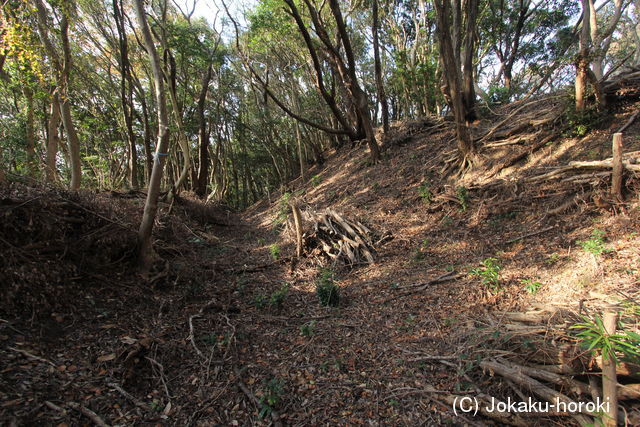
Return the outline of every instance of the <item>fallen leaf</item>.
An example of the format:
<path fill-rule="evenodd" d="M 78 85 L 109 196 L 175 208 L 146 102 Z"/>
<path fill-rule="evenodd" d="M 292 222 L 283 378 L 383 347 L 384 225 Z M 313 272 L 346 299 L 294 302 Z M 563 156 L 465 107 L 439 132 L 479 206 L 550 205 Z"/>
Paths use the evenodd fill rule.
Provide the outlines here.
<path fill-rule="evenodd" d="M 167 416 L 170 414 L 172 407 L 172 406 L 171 402 L 168 402 L 163 411 L 163 414 Z"/>
<path fill-rule="evenodd" d="M 101 363 L 113 360 L 116 358 L 116 354 L 114 353 L 109 353 L 111 354 L 104 355 L 97 358 L 97 362 Z"/>

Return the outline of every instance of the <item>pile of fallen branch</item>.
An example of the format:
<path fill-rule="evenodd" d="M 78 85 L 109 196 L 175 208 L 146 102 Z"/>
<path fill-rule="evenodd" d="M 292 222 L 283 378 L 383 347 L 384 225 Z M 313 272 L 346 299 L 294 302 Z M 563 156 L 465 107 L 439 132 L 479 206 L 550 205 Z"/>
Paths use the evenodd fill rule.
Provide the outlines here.
<path fill-rule="evenodd" d="M 603 91 L 606 96 L 608 101 L 632 100 L 640 98 L 640 67 L 636 66 L 637 67 L 629 67 L 622 72 L 613 77 L 602 84 Z"/>
<path fill-rule="evenodd" d="M 526 181 L 533 182 L 538 182 L 550 180 L 559 179 L 565 182 L 586 183 L 598 178 L 611 176 L 613 165 L 613 158 L 606 158 L 608 159 L 597 161 L 573 161 L 564 166 L 560 166 L 546 173 L 527 178 Z M 622 164 L 627 171 L 636 172 L 640 172 L 640 151 L 629 152 L 624 154 Z"/>
<path fill-rule="evenodd" d="M 328 207 L 325 211 L 317 213 L 308 210 L 302 215 L 304 224 L 303 229 L 308 231 L 301 233 L 303 253 L 311 257 L 321 257 L 352 266 L 365 263 L 373 263 L 375 250 L 373 232 L 360 222 L 347 219 Z"/>
<path fill-rule="evenodd" d="M 553 414 L 540 412 L 539 416 L 560 415 L 570 416 L 580 425 L 593 425 L 593 419 L 604 416 L 597 409 L 597 403 L 611 401 L 619 422 L 627 421 L 627 425 L 636 425 L 640 420 L 640 407 L 636 404 L 640 396 L 640 365 L 627 362 L 613 363 L 602 356 L 594 357 L 593 353 L 585 350 L 584 344 L 572 332 L 571 326 L 585 320 L 571 309 L 546 308 L 525 312 L 508 312 L 489 318 L 490 326 L 473 332 L 490 341 L 495 340 L 496 334 L 501 335 L 502 344 L 489 350 L 486 358 L 478 364 L 484 374 L 499 378 L 499 384 L 503 389 L 504 396 L 518 402 L 531 400 L 553 404 Z M 608 333 L 615 333 L 617 313 L 610 311 L 604 315 L 604 323 Z M 612 315 L 610 328 L 606 326 L 608 313 Z M 558 408 L 558 401 L 563 405 Z"/>

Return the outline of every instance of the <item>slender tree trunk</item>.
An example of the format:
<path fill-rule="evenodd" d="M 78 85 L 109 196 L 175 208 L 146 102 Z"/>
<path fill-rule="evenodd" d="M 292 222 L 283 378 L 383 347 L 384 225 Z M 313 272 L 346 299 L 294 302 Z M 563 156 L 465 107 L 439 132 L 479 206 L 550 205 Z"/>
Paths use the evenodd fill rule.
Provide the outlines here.
<path fill-rule="evenodd" d="M 473 60 L 475 56 L 475 44 L 476 24 L 478 12 L 478 0 L 466 0 L 466 20 L 465 41 L 463 71 L 463 85 L 464 95 L 463 102 L 465 109 L 465 118 L 468 123 L 474 122 L 477 118 L 476 108 L 475 110 L 476 98 L 474 80 L 474 71 Z"/>
<path fill-rule="evenodd" d="M 55 182 L 57 178 L 57 166 L 56 164 L 58 148 L 60 144 L 59 130 L 58 130 L 61 120 L 59 99 L 57 90 L 54 90 L 51 96 L 51 105 L 48 126 L 48 134 L 46 150 L 46 165 L 45 174 L 46 182 L 51 183 Z"/>
<path fill-rule="evenodd" d="M 61 35 L 63 51 L 63 61 L 62 72 L 60 76 L 60 85 L 61 91 L 60 96 L 62 121 L 63 123 L 69 147 L 69 155 L 71 166 L 71 180 L 70 187 L 73 191 L 79 189 L 81 184 L 81 171 L 80 144 L 76 129 L 72 119 L 68 85 L 71 67 L 71 54 L 68 36 L 68 22 L 66 14 L 63 12 L 60 23 L 61 27 Z"/>
<path fill-rule="evenodd" d="M 69 101 L 69 93 L 68 84 L 71 67 L 71 55 L 68 36 L 68 23 L 67 12 L 63 11 L 60 20 L 60 31 L 63 53 L 62 63 L 49 37 L 47 18 L 47 10 L 41 0 L 35 0 L 38 32 L 41 41 L 56 71 L 59 90 L 59 98 L 62 121 L 67 136 L 68 148 L 68 155 L 71 172 L 71 179 L 70 188 L 74 190 L 79 188 L 81 183 L 81 164 L 79 144 L 79 140 L 73 123 Z"/>
<path fill-rule="evenodd" d="M 34 105 L 33 92 L 30 88 L 25 86 L 23 90 L 27 102 L 26 117 L 26 143 L 27 165 L 29 175 L 32 177 L 36 176 L 38 166 L 37 164 L 35 146 L 35 136 L 34 113 Z"/>
<path fill-rule="evenodd" d="M 460 160 L 464 164 L 472 161 L 477 151 L 477 149 L 471 138 L 467 124 L 465 107 L 464 105 L 461 78 L 461 71 L 456 60 L 454 49 L 451 37 L 449 20 L 450 10 L 450 6 L 448 0 L 436 0 L 434 4 L 436 7 L 441 58 L 443 63 L 443 76 L 445 83 L 445 87 L 443 91 L 453 112 L 456 125 L 457 142 Z"/>
<path fill-rule="evenodd" d="M 143 42 L 150 59 L 155 90 L 155 95 L 158 111 L 158 141 L 143 215 L 138 234 L 139 246 L 139 264 L 143 271 L 148 271 L 153 261 L 154 253 L 151 239 L 153 226 L 157 211 L 157 206 L 164 166 L 166 158 L 169 139 L 169 128 L 163 76 L 160 61 L 145 15 L 143 0 L 134 0 L 136 16 L 143 36 Z"/>
<path fill-rule="evenodd" d="M 378 12 L 378 0 L 373 0 L 372 10 L 373 20 L 372 31 L 373 39 L 374 61 L 375 76 L 378 98 L 381 108 L 381 116 L 383 125 L 383 129 L 386 134 L 389 130 L 389 115 L 387 99 L 384 88 L 381 63 L 378 30 L 379 25 Z"/>
<path fill-rule="evenodd" d="M 4 163 L 3 158 L 3 148 L 1 144 L 0 145 L 0 184 L 1 184 L 5 183 L 6 179 Z"/>
<path fill-rule="evenodd" d="M 125 31 L 124 20 L 124 14 L 122 0 L 119 4 L 117 0 L 113 0 L 113 10 L 118 36 L 120 56 L 119 60 L 120 66 L 120 98 L 126 131 L 126 135 L 129 151 L 128 161 L 129 179 L 129 184 L 132 189 L 136 189 L 139 187 L 138 178 L 138 169 L 136 140 L 133 128 L 133 120 L 132 85 L 130 70 L 130 64 L 128 54 L 128 43 Z"/>
<path fill-rule="evenodd" d="M 199 124 L 199 167 L 195 191 L 198 196 L 202 197 L 206 196 L 210 162 L 209 155 L 209 135 L 207 131 L 207 121 L 205 115 L 205 103 L 212 74 L 212 64 L 209 64 L 207 71 L 204 76 L 202 82 L 202 86 L 198 101 L 198 106 L 197 108 Z"/>
<path fill-rule="evenodd" d="M 583 9 L 582 24 L 582 28 L 580 38 L 580 50 L 577 58 L 576 65 L 575 96 L 575 107 L 576 111 L 581 112 L 585 110 L 585 100 L 587 77 L 587 70 L 589 66 L 588 58 L 590 53 L 589 44 L 591 15 L 590 4 L 590 0 L 581 0 Z"/>
<path fill-rule="evenodd" d="M 169 201 L 177 194 L 186 181 L 191 167 L 191 157 L 189 144 L 186 138 L 182 117 L 182 111 L 178 105 L 176 89 L 177 80 L 176 79 L 175 60 L 169 51 L 170 76 L 169 81 L 169 97 L 178 130 L 178 144 L 181 150 L 183 159 L 183 165 L 179 177 L 168 194 L 167 199 Z"/>
<path fill-rule="evenodd" d="M 346 67 L 342 60 L 336 61 L 340 72 L 354 101 L 357 112 L 359 117 L 362 122 L 367 139 L 367 143 L 370 151 L 371 161 L 375 163 L 380 160 L 380 153 L 373 126 L 371 119 L 367 96 L 359 84 L 356 73 L 355 57 L 351 45 L 351 43 L 341 11 L 337 0 L 329 0 L 329 4 L 333 15 L 345 54 L 347 63 Z"/>
<path fill-rule="evenodd" d="M 296 136 L 298 157 L 299 161 L 300 173 L 301 180 L 304 182 L 306 178 L 306 168 L 305 161 L 303 153 L 303 145 L 299 122 L 294 120 L 295 132 Z M 301 113 L 299 104 L 298 95 L 295 90 L 293 83 L 291 85 L 292 95 L 293 100 L 294 98 L 294 106 L 298 114 Z"/>

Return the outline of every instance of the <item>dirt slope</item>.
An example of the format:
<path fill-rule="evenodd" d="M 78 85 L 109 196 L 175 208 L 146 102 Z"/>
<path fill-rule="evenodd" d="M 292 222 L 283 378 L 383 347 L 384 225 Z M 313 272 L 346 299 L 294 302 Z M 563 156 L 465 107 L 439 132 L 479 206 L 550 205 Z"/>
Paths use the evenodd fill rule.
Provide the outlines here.
<path fill-rule="evenodd" d="M 378 236 L 374 264 L 348 266 L 321 260 L 317 254 L 296 260 L 288 207 L 281 198 L 258 203 L 240 217 L 220 208 L 207 208 L 185 199 L 160 215 L 156 245 L 162 258 L 150 282 L 137 276 L 133 267 L 134 235 L 142 200 L 135 195 L 82 195 L 12 186 L 2 193 L 2 301 L 0 331 L 0 423 L 10 424 L 92 424 L 87 408 L 110 425 L 153 424 L 184 425 L 316 424 L 431 425 L 474 421 L 454 416 L 450 406 L 427 391 L 432 387 L 451 394 L 477 389 L 503 399 L 513 393 L 503 382 L 484 374 L 478 365 L 481 358 L 512 350 L 512 338 L 479 333 L 478 327 L 500 321 L 500 312 L 522 311 L 534 306 L 594 307 L 620 292 L 638 302 L 639 236 L 638 181 L 631 175 L 626 176 L 626 205 L 607 206 L 608 176 L 583 176 L 587 171 L 571 172 L 551 180 L 530 180 L 574 160 L 599 160 L 610 157 L 611 135 L 635 112 L 639 105 L 619 106 L 610 120 L 583 137 L 568 137 L 567 122 L 558 113 L 561 100 L 549 100 L 525 107 L 509 105 L 473 128 L 477 139 L 507 119 L 490 137 L 480 141 L 482 162 L 460 178 L 446 161 L 455 153 L 451 124 L 433 119 L 396 124 L 384 147 L 384 161 L 371 166 L 361 146 L 332 152 L 323 169 L 313 169 L 307 183 L 293 182 L 289 191 L 305 213 L 330 207 L 348 219 L 360 221 Z M 315 287 L 321 275 L 340 288 L 339 307 L 320 306 Z M 491 257 L 500 268 L 497 284 L 489 285 L 469 272 Z M 639 121 L 624 131 L 625 151 L 640 151 Z M 583 249 L 579 242 L 592 240 L 595 229 L 603 232 L 598 242 L 607 250 L 598 255 Z M 540 417 L 534 423 L 567 425 L 571 418 Z M 629 414 L 638 415 L 633 405 L 626 405 Z"/>

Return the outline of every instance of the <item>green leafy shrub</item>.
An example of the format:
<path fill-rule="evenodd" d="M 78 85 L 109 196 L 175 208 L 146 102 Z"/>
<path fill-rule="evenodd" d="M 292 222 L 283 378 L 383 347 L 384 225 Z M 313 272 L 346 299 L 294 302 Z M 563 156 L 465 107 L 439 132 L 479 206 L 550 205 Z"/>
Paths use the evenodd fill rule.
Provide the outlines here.
<path fill-rule="evenodd" d="M 583 137 L 592 130 L 598 128 L 606 120 L 607 116 L 597 110 L 597 106 L 593 105 L 587 106 L 584 111 L 580 112 L 575 110 L 575 98 L 569 103 L 565 110 L 565 118 L 567 126 L 567 130 L 564 132 L 564 136 L 569 137 Z"/>
<path fill-rule="evenodd" d="M 491 291 L 495 291 L 500 290 L 500 282 L 499 273 L 502 267 L 496 262 L 499 261 L 495 258 L 487 258 L 481 262 L 481 267 L 476 268 L 471 270 L 470 273 L 473 276 L 480 277 L 483 285 L 487 286 Z"/>
<path fill-rule="evenodd" d="M 424 181 L 418 188 L 418 193 L 423 203 L 428 204 L 432 202 L 433 200 L 433 195 L 430 188 L 430 185 L 428 181 Z"/>
<path fill-rule="evenodd" d="M 604 242 L 604 232 L 598 229 L 594 229 L 591 234 L 591 238 L 587 240 L 578 242 L 582 249 L 594 255 L 601 255 L 605 253 L 611 252 L 611 250 L 606 248 Z"/>
<path fill-rule="evenodd" d="M 315 321 L 311 321 L 304 324 L 300 327 L 300 333 L 302 336 L 309 337 L 314 335 L 315 333 L 315 327 L 316 323 Z"/>
<path fill-rule="evenodd" d="M 263 418 L 270 415 L 281 403 L 284 392 L 284 383 L 283 379 L 273 378 L 268 381 L 263 382 L 264 389 L 263 394 L 259 400 L 260 410 L 259 414 L 260 418 Z"/>
<path fill-rule="evenodd" d="M 268 299 L 265 295 L 257 295 L 254 300 L 254 304 L 256 308 L 261 309 L 265 308 L 268 304 L 269 300 Z"/>
<path fill-rule="evenodd" d="M 280 248 L 278 244 L 275 243 L 271 245 L 270 244 L 269 249 L 271 256 L 275 262 L 276 261 L 279 260 L 280 256 Z"/>
<path fill-rule="evenodd" d="M 460 204 L 461 208 L 460 209 L 464 212 L 467 210 L 468 206 L 469 199 L 468 192 L 467 188 L 463 186 L 459 186 L 456 190 L 456 195 L 457 199 Z"/>
<path fill-rule="evenodd" d="M 537 281 L 533 281 L 533 279 L 525 279 L 527 280 L 522 280 L 521 282 L 524 286 L 524 290 L 525 290 L 530 294 L 535 295 L 543 285 L 542 283 Z"/>
<path fill-rule="evenodd" d="M 311 178 L 310 182 L 313 187 L 315 187 L 319 186 L 322 180 L 322 179 L 319 175 L 315 175 Z"/>
<path fill-rule="evenodd" d="M 280 288 L 272 293 L 269 300 L 269 305 L 274 308 L 280 309 L 283 305 L 285 299 L 288 294 L 290 285 L 289 283 L 284 283 Z"/>
<path fill-rule="evenodd" d="M 335 307 L 339 305 L 340 298 L 339 291 L 339 287 L 335 284 L 333 271 L 329 269 L 323 269 L 320 274 L 320 276 L 316 282 L 316 291 L 319 301 L 322 306 L 330 306 Z"/>
<path fill-rule="evenodd" d="M 581 345 L 591 352 L 595 356 L 601 355 L 604 357 L 609 357 L 617 363 L 621 354 L 622 358 L 637 362 L 640 358 L 640 334 L 630 331 L 621 330 L 614 334 L 608 334 L 600 316 L 596 315 L 593 320 L 583 315 L 583 321 L 570 326 L 570 329 L 577 331 L 576 337 L 580 340 Z"/>

